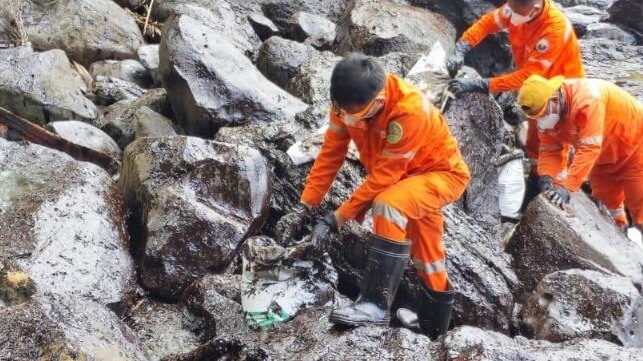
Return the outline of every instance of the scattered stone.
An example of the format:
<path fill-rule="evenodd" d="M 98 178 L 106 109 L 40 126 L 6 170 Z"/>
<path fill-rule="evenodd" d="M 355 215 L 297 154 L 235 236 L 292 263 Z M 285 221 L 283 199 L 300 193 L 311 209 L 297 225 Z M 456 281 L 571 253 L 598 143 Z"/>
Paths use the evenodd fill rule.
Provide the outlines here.
<path fill-rule="evenodd" d="M 366 0 L 357 0 L 349 16 L 342 19 L 338 25 L 337 33 L 338 51 L 342 54 L 354 51 L 359 51 L 368 55 L 381 56 L 391 52 L 401 52 L 411 54 L 421 54 L 429 51 L 436 42 L 440 42 L 448 54 L 452 52 L 456 39 L 456 31 L 452 24 L 443 16 L 424 9 L 388 1 L 382 1 L 374 2 Z"/>
<path fill-rule="evenodd" d="M 97 117 L 98 113 L 94 104 L 82 94 L 87 88 L 82 80 L 72 68 L 64 52 L 60 50 L 52 50 L 40 53 L 33 52 L 29 46 L 0 50 L 0 105 L 18 115 L 36 123 L 45 124 L 51 121 L 73 119 L 91 121 Z"/>
<path fill-rule="evenodd" d="M 582 5 L 562 9 L 565 15 L 571 22 L 576 34 L 579 38 L 583 37 L 587 33 L 587 29 L 589 25 L 593 24 L 598 23 L 603 15 L 603 12 L 595 8 Z"/>
<path fill-rule="evenodd" d="M 594 38 L 614 40 L 628 45 L 636 45 L 636 38 L 631 34 L 623 30 L 617 26 L 612 24 L 602 23 L 595 23 L 588 25 L 586 35 L 585 33 L 585 38 L 590 39 Z"/>
<path fill-rule="evenodd" d="M 292 77 L 286 86 L 286 90 L 306 102 L 327 111 L 330 103 L 330 80 L 333 68 L 342 59 L 329 51 L 318 52 L 304 62 L 299 69 L 299 73 Z"/>
<path fill-rule="evenodd" d="M 449 360 L 460 361 L 522 361 L 526 360 L 533 361 L 567 360 L 582 361 L 603 361 L 608 360 L 635 361 L 640 359 L 640 350 L 627 348 L 602 340 L 587 340 L 579 339 L 558 343 L 553 343 L 546 341 L 533 341 L 520 336 L 512 338 L 496 332 L 483 330 L 467 326 L 463 326 L 448 333 L 442 342 L 434 343 L 428 353 L 435 355 L 445 355 Z"/>
<path fill-rule="evenodd" d="M 314 48 L 306 44 L 282 38 L 277 36 L 273 36 L 264 42 L 259 51 L 257 61 L 257 67 L 265 77 L 280 87 L 285 88 L 290 80 L 296 75 L 300 73 L 303 64 L 317 53 Z"/>
<path fill-rule="evenodd" d="M 139 255 L 139 278 L 142 285 L 154 294 L 164 298 L 176 299 L 191 282 L 201 277 L 209 271 L 223 271 L 235 256 L 243 240 L 261 226 L 265 218 L 267 204 L 270 194 L 270 182 L 265 161 L 257 150 L 244 146 L 220 143 L 191 137 L 176 136 L 159 138 L 142 138 L 129 145 L 125 151 L 120 186 L 124 193 L 126 202 L 133 212 L 133 232 L 139 236 L 140 242 L 134 245 Z"/>
<path fill-rule="evenodd" d="M 523 286 L 514 293 L 519 299 L 524 300 L 545 276 L 556 271 L 576 268 L 616 274 L 630 278 L 636 284 L 640 284 L 643 277 L 643 250 L 624 236 L 607 217 L 601 214 L 595 204 L 582 191 L 572 195 L 569 210 L 564 212 L 552 204 L 543 196 L 538 197 L 529 204 L 520 223 L 506 245 L 506 251 L 513 256 L 512 266 Z"/>
<path fill-rule="evenodd" d="M 171 120 L 147 107 L 141 107 L 134 112 L 131 119 L 135 127 L 135 140 L 144 137 L 164 137 L 177 135 L 177 132 Z"/>
<path fill-rule="evenodd" d="M 290 95 L 266 79 L 244 55 L 238 50 L 222 35 L 189 16 L 182 15 L 174 17 L 167 26 L 162 39 L 160 51 L 160 66 L 163 83 L 168 91 L 176 119 L 188 134 L 211 137 L 218 128 L 228 125 L 239 125 L 250 122 L 268 123 L 280 119 L 292 119 L 297 113 L 306 109 L 305 104 Z"/>
<path fill-rule="evenodd" d="M 566 270 L 552 273 L 546 276 L 540 283 L 521 310 L 522 328 L 527 336 L 554 342 L 560 342 L 580 338 L 600 338 L 630 347 L 641 347 L 643 343 L 643 336 L 640 332 L 635 309 L 643 307 L 640 293 L 628 278 L 589 270 Z"/>
<path fill-rule="evenodd" d="M 129 59 L 124 61 L 106 60 L 97 62 L 92 64 L 89 71 L 94 79 L 101 76 L 117 78 L 137 85 L 142 88 L 149 88 L 152 84 L 151 76 L 148 70 L 139 61 Z"/>
<path fill-rule="evenodd" d="M 459 31 L 463 31 L 481 18 L 485 14 L 493 10 L 498 6 L 504 5 L 504 2 L 493 1 L 489 0 L 410 0 L 409 3 L 413 5 L 423 7 L 427 9 L 443 15 L 453 23 Z"/>
<path fill-rule="evenodd" d="M 156 87 L 161 86 L 161 80 L 159 70 L 159 44 L 151 44 L 149 45 L 143 45 L 138 48 L 137 52 L 138 58 L 140 62 L 148 71 L 152 79 L 152 85 Z"/>
<path fill-rule="evenodd" d="M 87 67 L 97 61 L 105 59 L 132 59 L 136 57 L 136 50 L 143 42 L 141 33 L 132 16 L 111 0 L 57 0 L 53 2 L 41 1 L 34 1 L 24 2 L 23 21 L 29 39 L 33 44 L 35 49 L 40 51 L 54 49 L 61 49 L 77 62 Z"/>
<path fill-rule="evenodd" d="M 92 91 L 94 95 L 94 102 L 99 105 L 108 106 L 123 100 L 135 100 L 145 93 L 145 90 L 133 83 L 112 77 L 101 76 L 97 76 L 92 86 Z"/>
<path fill-rule="evenodd" d="M 78 121 L 56 121 L 48 124 L 45 128 L 50 131 L 71 142 L 109 155 L 116 160 L 120 160 L 122 156 L 122 152 L 117 143 L 108 135 L 99 129 L 89 124 Z"/>
<path fill-rule="evenodd" d="M 275 0 L 269 0 L 262 3 L 261 8 L 264 14 L 269 18 L 283 31 L 289 29 L 289 22 L 294 14 L 301 11 L 316 15 L 321 15 L 334 22 L 337 21 L 349 2 L 345 0 L 320 0 L 316 1 L 298 0 L 287 1 Z"/>
<path fill-rule="evenodd" d="M 322 16 L 301 11 L 295 13 L 290 20 L 290 29 L 289 33 L 292 38 L 296 40 L 303 41 L 311 37 L 323 35 L 329 39 L 331 44 L 334 40 L 336 32 L 336 27 L 334 23 Z"/>

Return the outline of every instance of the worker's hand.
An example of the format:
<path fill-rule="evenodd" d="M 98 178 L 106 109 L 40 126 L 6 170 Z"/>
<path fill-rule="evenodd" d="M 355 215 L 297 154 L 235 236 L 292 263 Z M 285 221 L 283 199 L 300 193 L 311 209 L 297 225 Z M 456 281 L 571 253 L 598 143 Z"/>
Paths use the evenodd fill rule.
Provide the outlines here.
<path fill-rule="evenodd" d="M 456 96 L 460 96 L 461 94 L 473 92 L 488 93 L 488 85 L 486 79 L 474 78 L 462 78 L 460 79 L 454 79 L 449 82 L 447 89 L 452 92 Z"/>
<path fill-rule="evenodd" d="M 554 188 L 546 192 L 547 196 L 553 204 L 561 208 L 565 208 L 563 207 L 570 202 L 570 198 L 571 196 L 569 191 L 563 186 L 555 186 Z"/>
<path fill-rule="evenodd" d="M 543 176 L 542 176 L 538 179 L 538 183 L 539 193 L 542 193 L 550 190 L 554 188 L 554 180 L 551 176 L 547 175 Z"/>
<path fill-rule="evenodd" d="M 311 238 L 311 242 L 317 250 L 322 252 L 326 251 L 329 240 L 331 233 L 337 233 L 339 229 L 338 226 L 337 220 L 334 213 L 330 213 L 320 220 L 315 226 L 312 233 Z"/>
<path fill-rule="evenodd" d="M 274 232 L 276 236 L 276 239 L 282 242 L 290 242 L 307 222 L 312 222 L 312 215 L 310 209 L 311 207 L 302 203 L 297 204 L 291 212 L 283 216 L 276 224 Z"/>
<path fill-rule="evenodd" d="M 454 52 L 448 59 L 446 64 L 449 75 L 452 79 L 456 75 L 463 65 L 465 56 L 472 47 L 465 41 L 459 40 L 456 44 Z"/>

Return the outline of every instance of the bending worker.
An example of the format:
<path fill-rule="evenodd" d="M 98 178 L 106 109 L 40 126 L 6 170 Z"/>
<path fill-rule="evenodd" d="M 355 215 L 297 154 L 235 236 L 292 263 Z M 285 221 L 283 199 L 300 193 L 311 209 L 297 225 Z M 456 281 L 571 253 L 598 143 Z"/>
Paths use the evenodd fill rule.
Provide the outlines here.
<path fill-rule="evenodd" d="M 574 79 L 566 80 L 560 75 L 549 80 L 535 75 L 526 80 L 519 92 L 518 101 L 525 113 L 537 123 L 541 142 L 538 167 L 540 189 L 556 204 L 562 206 L 569 202 L 570 194 L 579 190 L 582 182 L 589 176 L 593 195 L 605 204 L 619 227 L 626 227 L 628 223 L 623 205 L 627 206 L 636 227 L 643 232 L 643 105 L 627 92 L 610 82 L 596 79 Z M 572 145 L 576 151 L 572 162 L 564 179 L 555 182 L 555 176 L 561 170 L 562 148 L 566 145 Z"/>
<path fill-rule="evenodd" d="M 329 126 L 320 152 L 307 179 L 300 201 L 307 207 L 318 206 L 329 189 L 345 158 L 351 139 L 355 144 L 367 173 L 365 180 L 339 208 L 318 222 L 313 231 L 312 242 L 323 249 L 330 233 L 338 231 L 349 220 L 363 221 L 366 212 L 371 209 L 374 222 L 374 231 L 369 240 L 369 254 L 364 277 L 361 282 L 359 298 L 349 307 L 333 311 L 330 316 L 331 322 L 352 326 L 389 324 L 390 309 L 410 254 L 424 285 L 425 300 L 417 311 L 422 331 L 432 337 L 444 333 L 449 325 L 453 301 L 453 292 L 445 267 L 445 253 L 442 241 L 443 227 L 442 207 L 456 200 L 463 194 L 470 178 L 469 170 L 462 157 L 456 140 L 450 131 L 442 114 L 424 98 L 418 89 L 394 75 L 386 73 L 381 65 L 373 59 L 360 54 L 352 54 L 339 62 L 333 70 L 330 90 L 332 103 Z"/>
<path fill-rule="evenodd" d="M 452 78 L 462 67 L 466 53 L 477 45 L 490 34 L 507 31 L 513 60 L 517 69 L 511 73 L 487 79 L 471 78 L 455 79 L 451 81 L 451 90 L 457 95 L 468 92 L 492 92 L 517 91 L 525 80 L 534 73 L 549 78 L 558 75 L 562 75 L 568 78 L 578 78 L 585 77 L 578 41 L 571 24 L 561 11 L 549 0 L 508 0 L 505 5 L 485 15 L 465 32 L 456 44 L 456 50 L 446 63 Z M 538 157 L 538 135 L 535 124 L 529 122 L 526 144 L 526 152 L 533 164 Z"/>

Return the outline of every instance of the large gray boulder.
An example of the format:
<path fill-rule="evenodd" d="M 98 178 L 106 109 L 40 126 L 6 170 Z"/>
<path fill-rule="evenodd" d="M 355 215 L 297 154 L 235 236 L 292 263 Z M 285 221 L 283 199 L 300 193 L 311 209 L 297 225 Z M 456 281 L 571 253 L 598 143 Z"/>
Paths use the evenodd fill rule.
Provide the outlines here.
<path fill-rule="evenodd" d="M 3 326 L 15 322 L 26 325 L 36 323 L 47 329 L 52 323 L 64 337 L 58 345 L 63 350 L 68 346 L 89 358 L 121 360 L 144 360 L 141 350 L 132 338 L 131 332 L 107 306 L 119 302 L 135 281 L 134 266 L 128 251 L 129 238 L 126 226 L 125 211 L 120 193 L 107 172 L 92 164 L 77 162 L 65 154 L 39 146 L 0 140 L 0 245 L 0 263 L 15 263 L 33 282 L 35 290 L 31 298 L 13 308 L 0 309 L 3 320 L 0 332 L 10 332 L 0 336 L 2 340 L 12 339 L 27 346 L 32 337 L 16 340 L 15 329 L 6 330 Z M 47 340 L 47 334 L 56 335 L 44 330 L 43 340 Z M 9 355 L 10 360 L 18 355 Z"/>
<path fill-rule="evenodd" d="M 163 88 L 148 90 L 144 95 L 133 101 L 129 100 L 123 100 L 103 109 L 98 119 L 96 120 L 95 125 L 112 137 L 118 144 L 122 150 L 139 136 L 150 136 L 151 132 L 145 130 L 154 130 L 149 127 L 155 127 L 159 132 L 152 133 L 156 135 L 162 134 L 159 131 L 165 131 L 168 119 L 172 114 L 167 93 Z M 167 133 L 164 135 L 171 135 L 171 133 Z M 139 122 L 144 123 L 139 126 Z"/>
<path fill-rule="evenodd" d="M 121 159 L 122 152 L 118 145 L 109 135 L 92 125 L 78 121 L 56 121 L 46 125 L 46 129 L 73 143 L 110 155 L 114 159 Z"/>
<path fill-rule="evenodd" d="M 640 347 L 643 343 L 643 334 L 636 315 L 643 306 L 641 294 L 628 278 L 589 270 L 567 270 L 555 272 L 546 276 L 540 283 L 521 310 L 520 314 L 523 331 L 527 336 L 554 342 L 558 342 L 580 338 L 600 338 L 630 347 Z"/>
<path fill-rule="evenodd" d="M 44 124 L 51 121 L 73 119 L 90 121 L 99 116 L 95 105 L 82 94 L 87 90 L 85 84 L 73 69 L 64 52 L 60 50 L 52 50 L 40 53 L 33 52 L 29 46 L 0 50 L 0 106 L 5 108 L 33 122 Z"/>
<path fill-rule="evenodd" d="M 253 57 L 261 44 L 261 41 L 248 19 L 248 15 L 261 12 L 259 4 L 249 0 L 195 0 L 188 2 L 181 0 L 157 0 L 152 10 L 152 14 L 158 19 L 165 19 L 173 15 L 187 15 L 200 21 L 224 36 L 226 39 L 245 55 Z"/>
<path fill-rule="evenodd" d="M 294 14 L 290 20 L 290 29 L 289 33 L 292 38 L 296 40 L 303 41 L 311 37 L 326 35 L 330 44 L 334 40 L 336 35 L 335 33 L 336 27 L 335 23 L 320 15 L 311 14 L 303 11 Z"/>
<path fill-rule="evenodd" d="M 94 102 L 99 105 L 108 106 L 123 100 L 135 100 L 145 93 L 145 89 L 143 89 L 134 83 L 114 77 L 106 76 L 97 76 L 95 80 L 92 84 L 92 90 L 94 98 Z"/>
<path fill-rule="evenodd" d="M 535 361 L 567 360 L 582 361 L 635 361 L 640 359 L 640 349 L 625 348 L 603 340 L 587 340 L 579 339 L 558 343 L 529 340 L 521 336 L 512 338 L 496 332 L 482 330 L 471 327 L 461 327 L 448 333 L 442 341 L 434 344 L 429 353 L 435 355 L 448 355 L 448 360 L 459 361 L 522 361 L 526 360 Z"/>
<path fill-rule="evenodd" d="M 306 105 L 290 95 L 265 78 L 245 55 L 226 39 L 224 35 L 193 18 L 186 15 L 180 15 L 173 18 L 166 28 L 162 39 L 160 51 L 160 69 L 164 86 L 168 91 L 176 119 L 188 134 L 211 137 L 218 128 L 227 125 L 238 125 L 250 122 L 269 123 L 274 120 L 294 118 L 295 114 L 304 110 Z"/>
<path fill-rule="evenodd" d="M 92 64 L 89 71 L 93 78 L 95 79 L 99 76 L 112 77 L 127 81 L 135 84 L 142 88 L 149 88 L 152 84 L 152 79 L 150 73 L 144 65 L 135 60 L 129 59 L 121 61 L 109 60 L 100 61 Z M 139 58 L 143 47 L 142 46 L 137 50 Z M 156 65 L 158 66 L 158 56 Z M 143 51 L 144 56 L 147 52 Z"/>
<path fill-rule="evenodd" d="M 150 44 L 148 45 L 143 45 L 138 48 L 137 51 L 138 58 L 140 62 L 148 71 L 153 81 L 153 86 L 160 86 L 161 80 L 159 70 L 159 44 Z"/>
<path fill-rule="evenodd" d="M 423 7 L 435 12 L 443 15 L 456 26 L 457 30 L 460 32 L 465 30 L 479 19 L 483 15 L 499 6 L 505 3 L 501 1 L 489 0 L 410 0 L 409 3 L 415 6 Z"/>
<path fill-rule="evenodd" d="M 136 58 L 136 51 L 143 41 L 141 33 L 133 17 L 111 0 L 58 0 L 53 2 L 43 1 L 32 1 L 24 2 L 23 17 L 24 25 L 29 39 L 37 50 L 62 49 L 74 60 L 79 63 L 88 66 L 96 61 L 106 59 L 129 59 Z"/>
<path fill-rule="evenodd" d="M 273 36 L 264 42 L 259 50 L 256 67 L 261 71 L 264 76 L 282 88 L 286 88 L 289 81 L 296 75 L 301 73 L 301 68 L 305 62 L 315 55 L 318 52 L 310 45 L 276 36 Z"/>
<path fill-rule="evenodd" d="M 524 286 L 515 293 L 521 299 L 525 299 L 545 276 L 552 272 L 577 268 L 602 272 L 609 272 L 630 278 L 635 283 L 640 284 L 643 277 L 643 250 L 622 234 L 607 217 L 601 214 L 595 204 L 582 191 L 572 195 L 569 211 L 563 211 L 553 205 L 543 196 L 539 196 L 529 204 L 520 223 L 506 245 L 506 249 L 513 257 L 512 266 Z"/>
<path fill-rule="evenodd" d="M 142 138 L 129 145 L 125 150 L 122 176 L 119 184 L 124 193 L 126 202 L 132 210 L 135 233 L 140 237 L 138 243 L 134 245 L 138 252 L 139 278 L 142 285 L 156 295 L 171 299 L 177 298 L 186 286 L 209 271 L 221 272 L 228 266 L 237 253 L 242 241 L 258 229 L 263 223 L 270 194 L 270 183 L 266 162 L 257 150 L 245 146 L 228 144 L 189 137 L 174 136 L 159 138 Z"/>
<path fill-rule="evenodd" d="M 612 40 L 628 45 L 636 45 L 636 38 L 631 34 L 615 25 L 606 23 L 595 23 L 588 25 L 586 34 L 585 34 L 584 38 L 589 39 L 595 38 Z"/>
<path fill-rule="evenodd" d="M 289 29 L 289 21 L 296 12 L 303 11 L 312 14 L 323 16 L 332 21 L 336 22 L 347 6 L 351 2 L 346 0 L 320 0 L 316 1 L 298 0 L 287 1 L 277 0 L 263 0 L 261 8 L 266 16 L 272 20 L 282 31 Z"/>
<path fill-rule="evenodd" d="M 596 39 L 581 39 L 580 42 L 581 53 L 587 74 L 587 77 L 609 80 L 614 82 L 643 102 L 643 83 L 641 80 L 641 73 L 640 60 L 643 56 L 643 47 L 624 44 L 618 41 L 606 39 L 594 38 Z"/>
<path fill-rule="evenodd" d="M 623 26 L 635 33 L 639 44 L 643 44 L 643 21 L 641 21 L 641 16 L 643 13 L 643 3 L 638 0 L 614 0 L 610 7 L 607 10 L 608 14 L 607 21 Z"/>
<path fill-rule="evenodd" d="M 587 6 L 581 5 L 562 9 L 565 15 L 571 23 L 575 31 L 576 35 L 580 38 L 584 36 L 587 32 L 588 27 L 592 24 L 598 23 L 603 15 L 603 12 L 595 8 Z"/>
<path fill-rule="evenodd" d="M 562 6 L 567 7 L 579 6 L 580 5 L 592 7 L 601 10 L 606 10 L 616 1 L 612 0 L 560 0 L 559 2 Z"/>
<path fill-rule="evenodd" d="M 456 38 L 456 31 L 452 24 L 443 16 L 421 8 L 387 1 L 358 0 L 350 12 L 338 23 L 337 36 L 337 49 L 341 54 L 356 51 L 362 52 L 368 55 L 379 56 L 392 52 L 400 52 L 412 54 L 428 52 L 436 42 L 440 42 L 448 53 L 452 52 Z"/>
<path fill-rule="evenodd" d="M 260 13 L 253 13 L 248 16 L 248 20 L 253 28 L 255 32 L 259 37 L 264 42 L 274 35 L 279 34 L 280 30 L 269 18 Z"/>
<path fill-rule="evenodd" d="M 287 83 L 286 88 L 289 92 L 306 102 L 324 110 L 328 109 L 330 105 L 330 80 L 332 73 L 334 67 L 342 58 L 328 51 L 323 52 L 317 52 L 303 63 L 299 69 L 299 73 L 292 77 Z"/>

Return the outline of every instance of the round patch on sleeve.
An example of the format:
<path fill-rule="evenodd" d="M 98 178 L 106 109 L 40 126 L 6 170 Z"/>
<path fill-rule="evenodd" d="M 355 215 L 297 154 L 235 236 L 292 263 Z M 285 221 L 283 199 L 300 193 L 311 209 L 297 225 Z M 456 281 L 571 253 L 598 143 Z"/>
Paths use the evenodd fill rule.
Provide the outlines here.
<path fill-rule="evenodd" d="M 540 53 L 545 53 L 550 47 L 550 43 L 546 38 L 542 38 L 540 39 L 539 39 L 536 45 L 536 50 Z"/>
<path fill-rule="evenodd" d="M 388 126 L 386 140 L 391 144 L 396 144 L 401 140 L 403 135 L 403 131 L 402 127 L 399 123 L 395 121 L 391 121 Z"/>

